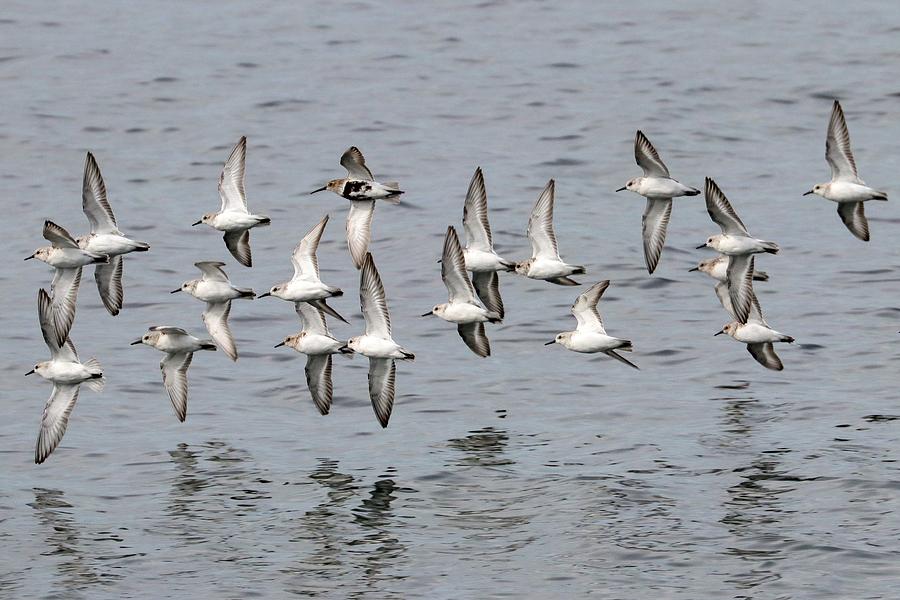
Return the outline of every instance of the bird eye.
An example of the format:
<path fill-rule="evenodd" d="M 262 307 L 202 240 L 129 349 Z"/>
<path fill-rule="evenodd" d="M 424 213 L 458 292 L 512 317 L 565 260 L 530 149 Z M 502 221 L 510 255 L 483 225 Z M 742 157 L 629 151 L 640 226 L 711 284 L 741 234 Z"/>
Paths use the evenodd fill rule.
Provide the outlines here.
<path fill-rule="evenodd" d="M 35 365 L 34 369 L 37 370 L 39 370 L 40 366 L 41 365 Z"/>

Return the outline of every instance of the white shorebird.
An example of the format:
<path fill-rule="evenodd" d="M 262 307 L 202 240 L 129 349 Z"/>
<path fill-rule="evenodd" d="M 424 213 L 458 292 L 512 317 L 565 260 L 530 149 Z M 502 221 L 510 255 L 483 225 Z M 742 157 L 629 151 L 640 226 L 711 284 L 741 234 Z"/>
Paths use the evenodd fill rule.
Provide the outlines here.
<path fill-rule="evenodd" d="M 357 269 L 361 268 L 370 243 L 372 219 L 376 200 L 385 200 L 395 204 L 399 202 L 399 196 L 404 193 L 397 182 L 378 183 L 366 165 L 362 152 L 354 146 L 345 151 L 341 157 L 340 163 L 348 172 L 347 178 L 331 180 L 324 186 L 310 192 L 312 194 L 327 190 L 349 200 L 351 204 L 346 224 L 348 245 L 352 260 Z"/>
<path fill-rule="evenodd" d="M 671 214 L 673 197 L 700 195 L 699 190 L 682 184 L 670 176 L 668 169 L 647 137 L 638 129 L 635 137 L 634 148 L 635 160 L 644 172 L 644 176 L 631 179 L 615 192 L 628 190 L 645 197 L 648 201 L 642 219 L 642 233 L 645 261 L 649 273 L 653 273 L 658 263 L 665 241 L 667 229 Z"/>
<path fill-rule="evenodd" d="M 493 247 L 492 234 L 488 218 L 487 196 L 482 171 L 478 166 L 470 182 L 464 206 L 463 220 L 467 241 L 463 253 L 465 261 L 465 268 L 472 272 L 472 281 L 476 292 L 486 308 L 498 314 L 501 319 L 505 316 L 504 306 L 499 289 L 499 271 L 515 271 L 516 264 L 497 255 Z"/>
<path fill-rule="evenodd" d="M 864 241 L 870 241 L 869 231 L 863 203 L 869 200 L 887 200 L 887 193 L 870 187 L 859 177 L 851 146 L 849 132 L 843 112 L 839 102 L 835 99 L 828 127 L 826 142 L 826 159 L 831 169 L 832 175 L 831 183 L 817 184 L 803 195 L 815 194 L 838 204 L 837 212 L 843 222 L 853 235 Z"/>
<path fill-rule="evenodd" d="M 727 334 L 736 340 L 746 344 L 749 352 L 757 362 L 768 369 L 779 371 L 783 370 L 783 364 L 775 352 L 773 343 L 778 342 L 794 343 L 794 338 L 771 329 L 764 318 L 757 297 L 752 293 L 750 314 L 745 324 L 735 320 L 725 325 L 716 335 Z M 733 313 L 732 318 L 736 318 Z"/>
<path fill-rule="evenodd" d="M 585 292 L 578 296 L 571 310 L 577 321 L 576 331 L 569 331 L 558 334 L 554 339 L 544 345 L 550 345 L 557 343 L 572 351 L 583 353 L 593 353 L 602 352 L 615 359 L 633 368 L 638 369 L 636 365 L 620 355 L 617 351 L 632 351 L 632 343 L 628 340 L 609 336 L 606 332 L 597 306 L 600 299 L 610 282 L 606 280 L 595 284 Z"/>
<path fill-rule="evenodd" d="M 194 264 L 203 273 L 201 278 L 184 282 L 180 288 L 172 290 L 172 294 L 183 291 L 206 303 L 206 308 L 203 313 L 203 320 L 208 332 L 216 343 L 233 361 L 237 361 L 238 356 L 233 336 L 228 323 L 232 300 L 240 298 L 251 299 L 257 297 L 251 288 L 234 288 L 223 269 L 224 263 L 215 261 L 203 261 Z"/>
<path fill-rule="evenodd" d="M 478 356 L 485 357 L 490 356 L 490 345 L 484 329 L 484 322 L 496 323 L 503 321 L 499 314 L 484 307 L 478 299 L 467 274 L 465 261 L 455 228 L 451 225 L 447 231 L 444 243 L 441 264 L 442 279 L 449 293 L 449 302 L 435 306 L 432 310 L 422 316 L 434 315 L 449 322 L 457 324 L 458 333 L 468 347 Z"/>
<path fill-rule="evenodd" d="M 294 249 L 291 256 L 294 272 L 292 280 L 274 285 L 268 292 L 261 294 L 259 298 L 271 296 L 295 303 L 300 302 L 308 302 L 321 309 L 331 316 L 345 322 L 348 322 L 325 302 L 327 298 L 343 296 L 343 291 L 339 288 L 326 285 L 321 281 L 320 277 L 316 251 L 329 217 L 327 214 L 300 242 Z"/>
<path fill-rule="evenodd" d="M 699 271 L 704 273 L 716 280 L 715 291 L 720 302 L 725 310 L 734 315 L 734 312 L 728 290 L 728 285 L 727 268 L 731 258 L 723 254 L 714 258 L 706 259 L 700 262 L 697 267 L 689 269 L 689 272 Z M 769 277 L 766 272 L 752 269 L 752 277 L 754 281 L 768 281 Z"/>
<path fill-rule="evenodd" d="M 194 225 L 205 224 L 224 233 L 224 241 L 229 251 L 240 264 L 247 267 L 252 266 L 249 230 L 254 227 L 270 225 L 271 220 L 268 216 L 251 214 L 248 209 L 244 182 L 246 154 L 246 136 L 240 139 L 227 160 L 220 176 L 218 187 L 221 203 L 219 212 L 205 214 Z"/>
<path fill-rule="evenodd" d="M 765 252 L 775 254 L 780 250 L 777 244 L 752 237 L 723 193 L 712 179 L 706 177 L 705 186 L 705 199 L 708 212 L 713 221 L 720 226 L 722 234 L 709 237 L 698 249 L 708 247 L 730 257 L 726 270 L 729 296 L 735 313 L 735 318 L 742 323 L 746 322 L 749 314 L 752 294 L 752 254 Z"/>
<path fill-rule="evenodd" d="M 296 302 L 295 307 L 303 328 L 299 333 L 287 337 L 274 347 L 288 346 L 296 351 L 308 355 L 305 371 L 308 388 L 314 403 L 321 415 L 328 415 L 333 397 L 332 369 L 332 354 L 353 354 L 348 344 L 333 337 L 326 324 L 324 313 L 321 309 L 306 302 Z"/>
<path fill-rule="evenodd" d="M 77 295 L 82 273 L 82 267 L 92 264 L 105 263 L 109 260 L 107 255 L 82 249 L 68 231 L 47 219 L 43 227 L 43 235 L 52 245 L 39 248 L 25 260 L 36 258 L 54 267 L 55 271 L 51 285 L 52 303 L 51 308 L 55 334 L 58 336 L 58 345 L 63 345 L 68 337 L 75 317 Z"/>
<path fill-rule="evenodd" d="M 191 364 L 194 352 L 201 350 L 216 350 L 215 344 L 210 340 L 201 340 L 191 335 L 181 328 L 170 326 L 152 326 L 140 339 L 133 341 L 131 345 L 145 344 L 167 354 L 160 362 L 160 367 L 164 385 L 178 419 L 183 423 L 186 419 L 188 395 L 188 389 L 187 370 Z"/>
<path fill-rule="evenodd" d="M 387 427 L 391 415 L 395 394 L 395 376 L 396 370 L 395 359 L 404 360 L 414 360 L 415 356 L 403 348 L 392 339 L 390 318 L 384 289 L 380 276 L 370 253 L 366 253 L 361 271 L 360 290 L 361 309 L 365 318 L 366 328 L 364 335 L 351 338 L 348 342 L 349 349 L 369 358 L 369 388 L 370 398 L 377 418 L 382 427 Z"/>
<path fill-rule="evenodd" d="M 581 266 L 569 265 L 562 261 L 559 254 L 557 241 L 553 225 L 553 218 L 555 183 L 551 178 L 534 205 L 526 232 L 532 246 L 533 252 L 531 259 L 517 263 L 516 272 L 529 278 L 543 280 L 560 285 L 571 286 L 580 284 L 569 278 L 569 275 L 585 273 L 585 268 Z"/>
<path fill-rule="evenodd" d="M 53 390 L 43 410 L 40 429 L 35 450 L 35 463 L 40 464 L 49 456 L 58 445 L 65 433 L 69 419 L 77 400 L 81 382 L 86 382 L 91 389 L 101 392 L 104 383 L 102 367 L 96 359 L 92 358 L 84 363 L 80 363 L 73 343 L 69 339 L 60 344 L 53 316 L 51 298 L 44 289 L 38 291 L 38 312 L 41 331 L 45 342 L 51 354 L 51 360 L 38 363 L 26 375 L 36 373 L 54 384 Z"/>
<path fill-rule="evenodd" d="M 150 250 L 150 245 L 144 242 L 132 240 L 119 231 L 116 219 L 108 201 L 106 187 L 98 165 L 92 153 L 88 152 L 85 161 L 82 197 L 83 210 L 91 225 L 91 233 L 77 238 L 78 246 L 86 251 L 109 256 L 109 263 L 99 263 L 95 268 L 95 279 L 102 302 L 109 313 L 114 316 L 118 314 L 122 307 L 124 296 L 122 280 L 123 272 L 123 255 L 132 252 L 144 252 Z"/>

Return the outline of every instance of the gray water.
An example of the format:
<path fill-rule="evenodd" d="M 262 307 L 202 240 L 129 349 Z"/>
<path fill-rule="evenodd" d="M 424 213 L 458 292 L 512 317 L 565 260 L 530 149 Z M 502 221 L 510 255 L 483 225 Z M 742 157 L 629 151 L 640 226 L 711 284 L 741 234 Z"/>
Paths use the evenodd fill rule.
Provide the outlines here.
<path fill-rule="evenodd" d="M 4 203 L 0 367 L 0 595 L 12 598 L 243 597 L 315 596 L 393 598 L 573 597 L 624 598 L 893 598 L 900 583 L 897 363 L 900 358 L 896 201 L 869 206 L 872 243 L 853 239 L 827 201 L 800 195 L 828 177 L 823 140 L 832 97 L 843 101 L 862 178 L 896 196 L 900 126 L 900 12 L 893 3 L 648 3 L 351 3 L 58 3 L 50 10 L 13 0 L 0 12 L 0 173 Z M 324 280 L 347 291 L 332 304 L 352 321 L 332 328 L 344 338 L 362 332 L 357 285 L 343 236 L 346 202 L 331 194 L 306 194 L 342 172 L 337 159 L 350 144 L 360 146 L 377 177 L 403 183 L 403 205 L 377 207 L 372 248 L 387 289 L 396 339 L 418 356 L 398 366 L 397 401 L 389 429 L 380 430 L 368 402 L 365 359 L 336 360 L 333 414 L 319 417 L 305 387 L 302 356 L 272 345 L 299 327 L 290 305 L 273 299 L 234 303 L 231 322 L 242 358 L 234 365 L 220 353 L 194 357 L 188 420 L 178 424 L 161 385 L 156 351 L 127 345 L 151 324 L 176 324 L 202 334 L 201 303 L 167 291 L 196 276 L 193 261 L 225 259 L 234 284 L 262 290 L 290 276 L 290 248 L 327 211 L 332 217 L 318 255 Z M 489 329 L 494 355 L 482 361 L 466 350 L 450 324 L 416 316 L 446 298 L 436 263 L 447 224 L 459 224 L 468 180 L 477 165 L 484 167 L 497 249 L 512 258 L 529 255 L 524 229 L 531 206 L 549 177 L 557 179 L 556 226 L 564 259 L 589 267 L 584 281 L 613 280 L 601 307 L 610 333 L 634 340 L 640 370 L 541 344 L 574 324 L 568 308 L 579 290 L 503 275 L 507 320 Z M 50 384 L 21 375 L 47 354 L 36 323 L 35 291 L 50 284 L 50 269 L 21 259 L 41 244 L 40 222 L 49 217 L 79 235 L 88 228 L 80 206 L 81 171 L 86 150 L 97 154 L 121 228 L 153 249 L 126 259 L 126 308 L 114 319 L 105 312 L 87 272 L 72 335 L 84 357 L 98 356 L 109 378 L 103 395 L 83 390 L 63 443 L 43 466 L 32 464 L 33 443 Z M 686 270 L 709 253 L 692 249 L 715 231 L 700 197 L 677 200 L 661 265 L 652 278 L 644 272 L 640 236 L 642 198 L 612 191 L 637 174 L 631 143 L 638 127 L 648 133 L 677 179 L 698 187 L 707 175 L 716 179 L 754 234 L 781 243 L 782 252 L 758 262 L 772 277 L 756 287 L 770 324 L 799 341 L 779 349 L 786 371 L 766 372 L 732 339 L 712 336 L 727 320 L 706 277 Z M 246 270 L 230 259 L 218 233 L 189 224 L 218 205 L 216 181 L 224 159 L 241 134 L 249 136 L 247 187 L 251 210 L 271 215 L 273 226 L 252 232 L 255 267 Z"/>

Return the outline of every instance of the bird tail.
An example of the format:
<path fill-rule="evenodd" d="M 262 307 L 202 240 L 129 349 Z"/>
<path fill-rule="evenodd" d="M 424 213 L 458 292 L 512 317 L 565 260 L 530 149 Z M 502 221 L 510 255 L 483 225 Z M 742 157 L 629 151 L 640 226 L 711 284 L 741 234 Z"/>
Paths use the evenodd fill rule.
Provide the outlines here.
<path fill-rule="evenodd" d="M 621 345 L 615 349 L 617 350 L 631 352 L 633 351 L 633 345 L 631 340 L 619 339 Z"/>
<path fill-rule="evenodd" d="M 574 275 L 585 274 L 586 271 L 584 266 L 575 266 L 572 274 Z"/>
<path fill-rule="evenodd" d="M 354 351 L 350 348 L 348 344 L 344 344 L 343 346 L 339 348 L 339 352 L 343 355 L 345 355 L 349 358 L 353 358 L 354 354 L 355 355 Z"/>
<path fill-rule="evenodd" d="M 498 312 L 492 311 L 487 312 L 487 318 L 490 323 L 501 323 L 503 319 Z"/>
<path fill-rule="evenodd" d="M 877 200 L 886 201 L 888 200 L 888 196 L 886 192 L 880 191 L 876 191 L 872 199 Z"/>
<path fill-rule="evenodd" d="M 558 285 L 565 286 L 576 286 L 580 284 L 574 280 L 568 277 L 558 277 L 556 278 L 548 279 L 547 281 Z"/>
<path fill-rule="evenodd" d="M 773 242 L 763 242 L 762 246 L 766 253 L 776 254 L 780 251 L 778 245 Z"/>
<path fill-rule="evenodd" d="M 788 343 L 793 343 L 796 339 L 792 337 L 787 335 L 783 335 L 780 341 Z"/>
<path fill-rule="evenodd" d="M 217 347 L 212 340 L 202 340 L 201 343 L 200 350 L 205 350 L 216 351 Z"/>
<path fill-rule="evenodd" d="M 414 361 L 415 357 L 415 355 L 403 349 L 399 350 L 403 356 L 404 357 L 400 360 L 407 360 Z"/>
<path fill-rule="evenodd" d="M 753 275 L 753 280 L 762 281 L 768 281 L 769 277 L 768 273 L 764 271 L 758 271 L 754 270 Z"/>
<path fill-rule="evenodd" d="M 685 196 L 694 196 L 698 195 L 702 192 L 701 191 L 694 188 L 690 188 L 690 191 L 684 193 Z"/>
<path fill-rule="evenodd" d="M 104 264 L 109 263 L 110 259 L 109 255 L 94 253 L 89 253 L 89 255 L 93 260 L 93 264 Z"/>
<path fill-rule="evenodd" d="M 259 215 L 258 217 L 257 215 L 257 225 L 260 226 L 267 226 L 271 224 L 271 218 L 267 216 L 263 215 Z"/>
<path fill-rule="evenodd" d="M 330 287 L 326 290 L 330 293 L 330 297 L 339 297 L 343 295 L 343 291 L 340 288 Z"/>
<path fill-rule="evenodd" d="M 93 378 L 86 381 L 86 385 L 92 390 L 97 392 L 101 392 L 105 385 L 105 380 L 102 367 L 100 363 L 97 359 L 92 357 L 84 363 L 84 366 Z"/>
<path fill-rule="evenodd" d="M 256 298 L 256 293 L 252 289 L 248 288 L 237 288 L 237 290 L 240 294 L 240 298 L 247 298 L 251 299 Z"/>

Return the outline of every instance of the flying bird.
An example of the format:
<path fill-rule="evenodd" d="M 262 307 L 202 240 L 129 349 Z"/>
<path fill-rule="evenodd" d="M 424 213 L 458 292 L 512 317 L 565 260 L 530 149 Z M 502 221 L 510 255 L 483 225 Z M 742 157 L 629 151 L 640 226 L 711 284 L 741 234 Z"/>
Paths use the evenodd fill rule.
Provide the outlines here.
<path fill-rule="evenodd" d="M 829 122 L 826 141 L 826 160 L 831 168 L 832 176 L 831 182 L 817 185 L 803 195 L 815 194 L 837 203 L 837 212 L 843 222 L 853 235 L 865 242 L 870 240 L 868 224 L 864 210 L 864 201 L 877 200 L 887 201 L 887 193 L 867 186 L 858 174 L 855 160 L 851 148 L 849 132 L 841 105 L 835 99 Z"/>
<path fill-rule="evenodd" d="M 724 309 L 730 314 L 734 314 L 734 310 L 729 296 L 727 269 L 730 262 L 730 257 L 724 255 L 720 255 L 714 258 L 706 259 L 700 262 L 697 267 L 689 269 L 689 272 L 699 271 L 704 273 L 716 280 L 715 291 L 718 298 Z M 769 276 L 765 271 L 760 271 L 752 269 L 752 279 L 755 281 L 768 281 Z"/>
<path fill-rule="evenodd" d="M 644 172 L 644 176 L 633 178 L 616 191 L 631 191 L 647 198 L 646 208 L 642 218 L 642 232 L 645 261 L 649 273 L 653 273 L 659 261 L 666 237 L 667 228 L 671 214 L 673 197 L 700 195 L 699 190 L 682 184 L 670 176 L 668 169 L 660 157 L 656 149 L 642 131 L 638 130 L 635 137 L 634 148 L 635 160 Z"/>
<path fill-rule="evenodd" d="M 362 153 L 354 146 L 345 151 L 340 160 L 341 165 L 348 171 L 347 178 L 331 180 L 324 186 L 310 192 L 312 194 L 327 190 L 349 200 L 351 204 L 346 226 L 349 251 L 357 269 L 361 268 L 370 243 L 372 222 L 376 200 L 385 200 L 394 204 L 399 203 L 399 196 L 404 193 L 397 182 L 380 183 L 376 181 L 366 164 Z"/>
<path fill-rule="evenodd" d="M 562 261 L 559 254 L 557 240 L 553 225 L 553 218 L 555 183 L 551 178 L 534 205 L 526 232 L 532 246 L 533 252 L 531 259 L 516 264 L 516 272 L 529 278 L 548 281 L 560 285 L 571 286 L 580 284 L 568 276 L 585 273 L 585 267 L 570 265 Z"/>
<path fill-rule="evenodd" d="M 221 203 L 219 212 L 205 214 L 194 225 L 205 224 L 224 233 L 224 239 L 226 246 L 235 259 L 244 266 L 252 267 L 252 260 L 249 230 L 255 227 L 268 225 L 272 222 L 268 216 L 251 214 L 248 209 L 244 183 L 247 139 L 244 135 L 238 142 L 225 164 L 219 180 L 218 188 Z"/>

